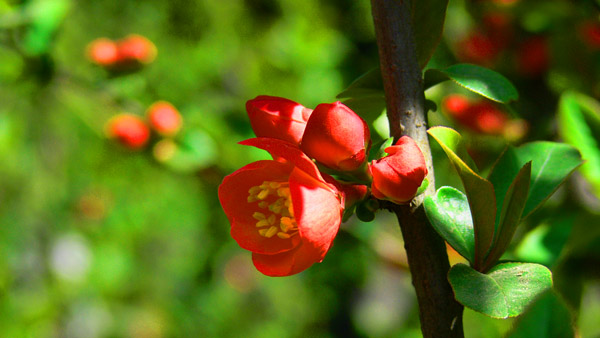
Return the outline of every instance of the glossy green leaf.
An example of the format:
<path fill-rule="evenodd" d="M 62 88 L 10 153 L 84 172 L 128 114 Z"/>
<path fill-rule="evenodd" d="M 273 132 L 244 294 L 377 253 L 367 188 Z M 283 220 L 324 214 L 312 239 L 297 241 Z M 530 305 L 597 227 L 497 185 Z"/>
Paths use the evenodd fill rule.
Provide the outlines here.
<path fill-rule="evenodd" d="M 560 300 L 559 296 L 553 292 L 546 292 L 535 300 L 535 301 L 522 316 L 518 318 L 511 332 L 505 337 L 510 338 L 527 338 L 534 337 L 557 338 L 571 338 L 575 336 L 572 324 L 573 319 L 571 314 L 564 302 Z"/>
<path fill-rule="evenodd" d="M 381 70 L 378 68 L 374 68 L 359 77 L 355 80 L 344 90 L 335 97 L 339 99 L 350 98 L 355 98 L 369 96 L 380 96 L 384 97 L 384 93 L 383 82 L 381 75 Z"/>
<path fill-rule="evenodd" d="M 558 119 L 559 131 L 564 141 L 572 145 L 578 149 L 586 163 L 582 165 L 580 170 L 582 174 L 591 185 L 596 196 L 600 196 L 600 103 L 591 98 L 575 92 L 566 92 L 561 97 L 559 105 Z"/>
<path fill-rule="evenodd" d="M 528 198 L 521 218 L 527 217 L 549 197 L 582 162 L 580 155 L 576 149 L 566 144 L 551 142 L 532 142 L 517 148 L 509 147 L 498 160 L 488 178 L 494 186 L 498 209 L 500 209 L 507 191 L 513 179 L 527 162 L 532 161 L 531 178 Z"/>
<path fill-rule="evenodd" d="M 460 191 L 452 187 L 447 186 L 439 188 L 435 195 L 426 197 L 424 201 L 424 207 L 427 217 L 434 228 L 442 238 L 446 241 L 462 256 L 472 263 L 474 262 L 474 254 L 475 248 L 473 223 L 467 197 Z"/>
<path fill-rule="evenodd" d="M 496 225 L 496 229 L 494 233 L 494 238 L 492 247 L 485 260 L 484 272 L 486 268 L 493 266 L 502 255 L 507 248 L 512 238 L 520 220 L 526 203 L 529 189 L 531 172 L 531 162 L 527 162 L 521 169 L 506 192 L 501 211 L 499 221 Z"/>
<path fill-rule="evenodd" d="M 492 244 L 496 211 L 496 203 L 494 195 L 494 188 L 490 182 L 482 177 L 477 173 L 475 164 L 468 154 L 462 138 L 459 133 L 450 128 L 442 127 L 429 128 L 428 132 L 440 145 L 450 160 L 457 172 L 463 184 L 469 204 L 472 216 L 475 238 L 474 268 L 478 269 L 482 266 L 484 259 Z"/>
<path fill-rule="evenodd" d="M 503 103 L 507 103 L 514 100 L 518 99 L 518 92 L 511 82 L 502 75 L 484 67 L 468 64 L 457 64 L 442 70 L 434 69 L 428 69 L 425 73 L 424 88 L 426 89 L 446 80 L 451 80 L 457 84 L 471 91 L 479 94 L 491 100 Z"/>
<path fill-rule="evenodd" d="M 537 264 L 512 262 L 496 265 L 485 275 L 464 264 L 455 264 L 449 272 L 448 278 L 458 302 L 469 308 L 495 318 L 506 318 L 520 315 L 540 294 L 552 287 L 552 274 L 546 267 Z"/>
<path fill-rule="evenodd" d="M 417 56 L 421 70 L 425 67 L 435 50 L 440 41 L 444 25 L 448 0 L 421 0 L 412 2 L 412 24 L 417 50 Z"/>
<path fill-rule="evenodd" d="M 556 263 L 571 235 L 575 219 L 575 215 L 569 213 L 565 215 L 561 212 L 560 214 L 552 215 L 541 224 L 526 234 L 515 249 L 514 253 L 519 260 L 542 264 L 551 267 Z M 579 247 L 576 243 L 570 243 L 572 244 Z"/>

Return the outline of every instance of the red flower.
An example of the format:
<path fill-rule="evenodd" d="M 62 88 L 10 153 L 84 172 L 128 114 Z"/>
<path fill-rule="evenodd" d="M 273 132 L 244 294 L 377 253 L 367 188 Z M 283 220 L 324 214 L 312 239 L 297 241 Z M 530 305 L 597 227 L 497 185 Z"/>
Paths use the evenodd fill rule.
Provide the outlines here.
<path fill-rule="evenodd" d="M 124 145 L 130 148 L 135 149 L 143 147 L 147 142 L 150 136 L 150 132 L 148 127 L 141 118 L 135 115 L 127 114 L 121 114 L 114 117 L 107 123 L 106 132 L 108 137 L 117 139 Z"/>
<path fill-rule="evenodd" d="M 301 144 L 301 149 L 310 157 L 330 168 L 341 171 L 352 171 L 358 169 L 365 161 L 367 152 L 370 145 L 370 131 L 364 120 L 341 102 L 336 102 L 331 104 L 321 104 L 317 106 L 308 120 Z"/>
<path fill-rule="evenodd" d="M 466 97 L 459 94 L 453 94 L 446 97 L 442 104 L 445 111 L 449 115 L 458 123 L 474 132 L 478 133 L 494 135 L 499 135 L 503 133 L 509 120 L 508 116 L 494 104 L 488 101 L 479 101 L 474 103 L 469 101 Z"/>
<path fill-rule="evenodd" d="M 252 128 L 256 136 L 274 138 L 290 142 L 297 145 L 299 144 L 305 129 L 307 120 L 313 111 L 293 101 L 284 98 L 269 96 L 259 96 L 254 99 L 247 101 L 246 108 Z"/>
<path fill-rule="evenodd" d="M 411 200 L 415 195 L 417 191 L 428 172 L 423 154 L 414 140 L 407 136 L 403 136 L 397 141 L 395 145 L 384 149 L 389 155 L 373 162 L 370 166 L 371 173 L 373 177 L 371 188 L 373 196 L 379 199 L 386 199 L 398 204 L 402 204 Z"/>
<path fill-rule="evenodd" d="M 274 157 L 283 161 L 266 160 L 252 163 L 225 177 L 219 188 L 219 200 L 231 224 L 231 235 L 243 249 L 251 250 L 254 265 L 263 274 L 271 276 L 287 276 L 301 272 L 317 262 L 321 262 L 329 249 L 341 223 L 344 199 L 335 185 L 326 182 L 319 172 L 315 164 L 294 145 L 284 141 L 268 138 L 256 138 L 241 142 L 240 144 L 254 146 L 268 151 Z"/>
<path fill-rule="evenodd" d="M 479 32 L 473 31 L 465 38 L 458 43 L 458 50 L 459 58 L 463 61 L 486 65 L 491 65 L 495 60 L 501 51 L 502 50 L 500 42 L 493 39 L 486 34 Z"/>
<path fill-rule="evenodd" d="M 550 63 L 550 55 L 548 43 L 545 37 L 541 36 L 535 36 L 524 41 L 519 47 L 516 53 L 517 69 L 520 74 L 524 76 L 533 77 L 541 75 L 548 70 Z"/>
<path fill-rule="evenodd" d="M 176 108 L 168 102 L 164 101 L 157 101 L 148 108 L 147 113 L 148 119 L 151 126 L 154 129 L 160 134 L 164 136 L 173 136 L 179 131 L 182 125 L 182 117 Z"/>

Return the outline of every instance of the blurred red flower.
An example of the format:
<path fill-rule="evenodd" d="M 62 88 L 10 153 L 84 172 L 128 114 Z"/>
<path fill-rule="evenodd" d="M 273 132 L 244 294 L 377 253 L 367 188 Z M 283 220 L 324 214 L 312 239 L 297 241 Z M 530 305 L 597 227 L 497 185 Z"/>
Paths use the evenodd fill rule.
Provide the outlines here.
<path fill-rule="evenodd" d="M 390 155 L 374 161 L 373 161 L 370 168 L 373 179 L 371 186 L 372 194 L 375 198 L 389 200 L 398 204 L 402 204 L 411 200 L 415 195 L 417 191 L 428 172 L 423 154 L 414 140 L 407 136 L 403 136 L 397 141 L 395 145 L 388 147 L 384 151 Z"/>
<path fill-rule="evenodd" d="M 254 146 L 268 151 L 278 161 L 272 160 L 258 161 L 245 166 L 224 178 L 219 188 L 219 200 L 231 224 L 231 235 L 241 247 L 252 252 L 253 263 L 258 270 L 267 276 L 287 276 L 301 272 L 315 263 L 322 261 L 330 247 L 341 223 L 344 201 L 343 195 L 335 185 L 330 183 L 322 176 L 314 163 L 299 149 L 291 143 L 271 138 L 256 138 L 241 142 L 240 144 Z"/>
<path fill-rule="evenodd" d="M 148 109 L 146 113 L 151 127 L 161 135 L 166 136 L 173 136 L 182 128 L 182 118 L 178 110 L 171 104 L 165 101 L 159 101 L 152 104 Z"/>
<path fill-rule="evenodd" d="M 144 121 L 138 116 L 130 114 L 119 114 L 109 120 L 106 127 L 106 132 L 108 137 L 117 139 L 120 143 L 129 148 L 134 149 L 138 149 L 144 146 L 148 141 L 150 134 L 150 130 Z"/>

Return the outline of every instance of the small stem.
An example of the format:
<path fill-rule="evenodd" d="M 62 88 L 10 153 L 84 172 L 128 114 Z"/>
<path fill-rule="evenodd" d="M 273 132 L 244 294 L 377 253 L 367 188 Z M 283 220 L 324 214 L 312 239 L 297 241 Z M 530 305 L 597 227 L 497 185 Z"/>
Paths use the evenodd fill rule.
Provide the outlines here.
<path fill-rule="evenodd" d="M 418 196 L 408 205 L 397 205 L 389 203 L 385 206 L 395 212 L 398 218 L 403 236 L 414 287 L 417 295 L 423 337 L 464 337 L 462 323 L 463 306 L 455 301 L 452 290 L 447 280 L 449 264 L 444 241 L 433 229 L 427 219 L 422 204 L 424 197 L 433 193 L 435 189 L 433 165 L 427 134 L 426 113 L 424 109 L 424 99 L 421 69 L 418 63 L 411 23 L 411 0 L 371 0 L 372 10 L 380 57 L 380 63 L 386 96 L 387 110 L 391 134 L 396 139 L 403 135 L 408 135 L 416 141 L 425 156 L 428 168 L 429 187 L 422 195 Z"/>

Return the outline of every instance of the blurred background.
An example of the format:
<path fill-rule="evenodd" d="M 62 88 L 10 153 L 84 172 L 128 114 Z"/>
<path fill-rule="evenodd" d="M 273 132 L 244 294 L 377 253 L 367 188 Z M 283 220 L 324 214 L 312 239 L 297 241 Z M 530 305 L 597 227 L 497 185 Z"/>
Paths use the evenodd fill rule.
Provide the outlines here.
<path fill-rule="evenodd" d="M 370 224 L 351 218 L 342 228 L 325 260 L 299 275 L 283 278 L 266 278 L 253 268 L 249 252 L 240 249 L 229 235 L 229 225 L 216 196 L 222 177 L 252 161 L 269 158 L 264 152 L 235 144 L 253 136 L 245 111 L 245 101 L 260 95 L 283 96 L 311 108 L 330 101 L 360 75 L 379 66 L 368 0 L 222 0 L 84 1 L 62 0 L 0 0 L 0 337 L 420 337 L 418 315 L 398 224 L 393 216 L 381 211 Z M 600 137 L 600 30 L 598 1 L 528 0 L 450 0 L 443 40 L 428 67 L 440 68 L 462 61 L 490 67 L 510 78 L 519 89 L 520 100 L 510 106 L 497 106 L 448 83 L 427 90 L 426 97 L 438 106 L 430 115 L 431 124 L 449 125 L 463 132 L 482 171 L 488 170 L 506 145 L 535 140 L 574 140 L 564 135 L 581 135 L 574 141 L 589 162 L 548 203 L 521 226 L 507 257 L 545 264 L 553 270 L 561 304 L 581 337 L 600 337 L 600 201 L 599 141 Z M 182 129 L 169 135 L 142 132 L 143 144 L 134 146 L 119 135 L 111 121 L 125 112 L 145 121 L 148 108 L 156 101 L 169 101 L 182 116 Z M 100 37 L 121 43 L 132 33 L 142 36 L 155 47 L 156 57 L 101 63 L 95 55 L 91 43 Z M 499 337 L 510 333 L 519 320 L 496 320 L 465 310 L 466 337 Z M 450 97 L 460 97 L 462 105 L 483 106 L 502 122 L 498 128 L 457 119 Z M 374 140 L 386 137 L 387 128 L 382 105 L 349 104 L 371 124 Z M 434 147 L 437 187 L 446 184 L 460 188 L 460 182 L 440 150 Z M 578 128 L 565 122 L 572 106 L 581 108 Z M 452 263 L 462 259 L 450 251 Z"/>

